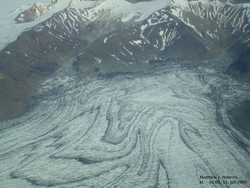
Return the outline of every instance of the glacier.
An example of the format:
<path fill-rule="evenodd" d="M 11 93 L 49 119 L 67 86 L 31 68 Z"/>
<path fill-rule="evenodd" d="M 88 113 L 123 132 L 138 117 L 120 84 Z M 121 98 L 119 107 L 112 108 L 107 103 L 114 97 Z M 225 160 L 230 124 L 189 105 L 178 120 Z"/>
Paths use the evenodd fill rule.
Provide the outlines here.
<path fill-rule="evenodd" d="M 172 61 L 161 63 L 155 63 L 153 69 L 145 72 L 114 74 L 96 77 L 80 75 L 69 68 L 56 73 L 51 77 L 39 83 L 35 91 L 35 95 L 24 113 L 16 118 L 1 122 L 0 137 L 0 177 L 1 187 L 11 188 L 22 187 L 132 187 L 227 187 L 226 185 L 220 184 L 215 185 L 206 180 L 200 185 L 200 176 L 235 176 L 240 180 L 249 180 L 250 159 L 249 154 L 249 135 L 236 128 L 227 112 L 227 107 L 249 97 L 250 93 L 249 85 L 240 83 L 226 74 L 225 69 L 228 64 L 222 60 L 214 59 L 214 60 L 194 62 Z M 230 187 L 249 187 L 249 182 L 246 184 L 234 185 Z"/>

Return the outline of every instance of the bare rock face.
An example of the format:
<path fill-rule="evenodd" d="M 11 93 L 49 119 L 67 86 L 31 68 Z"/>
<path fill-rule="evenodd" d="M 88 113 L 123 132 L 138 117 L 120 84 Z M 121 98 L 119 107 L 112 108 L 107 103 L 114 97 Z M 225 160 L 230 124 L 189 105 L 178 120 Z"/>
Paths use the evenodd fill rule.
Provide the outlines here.
<path fill-rule="evenodd" d="M 15 19 L 16 22 L 18 23 L 22 23 L 29 22 L 33 21 L 42 16 L 47 12 L 52 9 L 53 9 L 55 5 L 58 1 L 59 0 L 54 0 L 56 1 L 51 1 L 51 3 L 44 3 L 46 4 L 40 3 L 35 3 L 30 9 L 26 10 L 18 15 Z"/>

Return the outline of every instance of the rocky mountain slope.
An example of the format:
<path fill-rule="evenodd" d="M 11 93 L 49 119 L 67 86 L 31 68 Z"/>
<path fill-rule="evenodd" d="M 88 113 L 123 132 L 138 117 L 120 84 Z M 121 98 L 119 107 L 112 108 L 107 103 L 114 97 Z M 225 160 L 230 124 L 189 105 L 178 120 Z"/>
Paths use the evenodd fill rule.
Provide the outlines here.
<path fill-rule="evenodd" d="M 234 64 L 229 65 L 228 72 L 244 80 L 250 80 L 249 58 L 250 32 L 250 20 L 249 3 L 235 3 L 231 1 L 207 0 L 198 0 L 194 1 L 180 0 L 174 1 L 170 0 L 140 1 L 112 0 L 94 0 L 90 1 L 80 0 L 58 0 L 45 4 L 35 4 L 31 8 L 19 13 L 14 20 L 19 27 L 29 24 L 39 23 L 25 31 L 13 42 L 6 46 L 0 53 L 0 84 L 1 92 L 0 119 L 10 118 L 20 113 L 27 104 L 28 99 L 33 95 L 32 90 L 39 80 L 66 66 L 73 66 L 75 70 L 87 74 L 96 75 L 117 72 L 131 72 L 144 70 L 152 67 L 155 60 L 177 59 L 194 60 L 212 59 L 217 58 L 226 59 Z"/>
<path fill-rule="evenodd" d="M 21 23 L 33 21 L 38 18 L 42 16 L 52 9 L 53 9 L 56 3 L 58 3 L 58 0 L 54 0 L 56 1 L 51 1 L 51 3 L 36 3 L 29 9 L 24 11 L 18 15 L 15 19 L 15 20 L 17 23 Z"/>

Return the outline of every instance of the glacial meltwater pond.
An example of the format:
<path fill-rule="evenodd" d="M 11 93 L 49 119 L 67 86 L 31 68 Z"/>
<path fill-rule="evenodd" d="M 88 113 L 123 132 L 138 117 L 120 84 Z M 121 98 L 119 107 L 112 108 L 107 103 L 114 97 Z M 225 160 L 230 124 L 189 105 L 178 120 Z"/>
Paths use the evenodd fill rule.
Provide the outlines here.
<path fill-rule="evenodd" d="M 1 122 L 0 139 L 0 187 L 6 188 L 53 187 L 59 188 L 92 187 L 123 187 L 127 188 L 138 187 L 183 187 L 187 188 L 204 187 L 250 187 L 250 163 L 249 148 L 250 144 L 248 134 L 234 127 L 227 112 L 229 107 L 249 98 L 250 92 L 249 86 L 238 82 L 224 73 L 224 61 L 214 60 L 201 62 L 167 62 L 148 71 L 129 74 L 118 74 L 111 76 L 85 77 L 68 69 L 58 73 L 38 85 L 32 103 L 26 111 L 17 118 Z"/>

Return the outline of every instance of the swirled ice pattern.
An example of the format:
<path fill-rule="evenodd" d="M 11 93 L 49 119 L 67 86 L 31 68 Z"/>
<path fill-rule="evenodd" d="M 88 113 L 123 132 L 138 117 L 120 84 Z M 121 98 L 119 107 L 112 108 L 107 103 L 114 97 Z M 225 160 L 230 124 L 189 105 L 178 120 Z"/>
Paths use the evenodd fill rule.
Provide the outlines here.
<path fill-rule="evenodd" d="M 216 60 L 208 62 L 185 63 L 179 62 L 168 62 L 149 71 L 141 73 L 112 75 L 104 77 L 94 78 L 82 77 L 69 70 L 63 71 L 38 85 L 33 105 L 24 114 L 15 119 L 3 122 L 2 129 L 0 133 L 0 177 L 1 187 L 7 188 L 28 187 L 124 187 L 128 188 L 135 187 L 201 187 L 200 176 L 218 176 L 227 175 L 236 176 L 240 179 L 249 180 L 250 176 L 249 149 L 249 139 L 231 125 L 230 120 L 225 107 L 248 96 L 250 92 L 248 86 L 238 83 L 223 72 L 223 62 Z M 214 187 L 211 184 L 204 182 L 204 187 Z M 248 187 L 249 183 L 245 185 L 238 185 L 238 187 Z M 226 185 L 216 185 L 215 187 L 226 187 Z"/>

